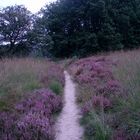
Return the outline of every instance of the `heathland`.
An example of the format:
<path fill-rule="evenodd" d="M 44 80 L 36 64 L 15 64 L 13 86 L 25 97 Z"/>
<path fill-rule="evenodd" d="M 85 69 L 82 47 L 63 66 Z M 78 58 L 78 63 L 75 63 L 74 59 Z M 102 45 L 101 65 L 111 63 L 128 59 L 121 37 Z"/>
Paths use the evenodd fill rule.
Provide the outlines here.
<path fill-rule="evenodd" d="M 140 54 L 140 0 L 55 0 L 57 1 L 45 6 L 37 13 L 33 14 L 23 5 L 16 5 L 5 7 L 0 10 L 0 140 L 52 140 L 56 139 L 65 140 L 75 140 L 79 139 L 90 140 L 140 140 Z M 57 138 L 56 136 L 56 124 L 59 124 Z"/>

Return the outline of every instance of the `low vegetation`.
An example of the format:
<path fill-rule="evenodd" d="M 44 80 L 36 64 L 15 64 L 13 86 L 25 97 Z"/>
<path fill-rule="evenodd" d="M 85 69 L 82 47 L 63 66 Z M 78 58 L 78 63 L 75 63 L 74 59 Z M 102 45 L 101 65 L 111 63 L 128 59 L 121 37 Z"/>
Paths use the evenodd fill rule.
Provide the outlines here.
<path fill-rule="evenodd" d="M 21 139 L 34 140 L 32 139 L 50 140 L 54 138 L 54 132 L 53 128 L 55 116 L 61 109 L 63 104 L 61 95 L 62 95 L 64 83 L 64 79 L 63 70 L 56 64 L 47 60 L 43 59 L 24 58 L 20 59 L 16 59 L 4 59 L 0 61 L 1 68 L 0 75 L 0 132 L 0 136 L 1 140 L 7 140 L 5 139 L 16 140 Z"/>
<path fill-rule="evenodd" d="M 63 105 L 62 96 L 64 84 L 64 69 L 59 66 L 68 68 L 75 81 L 79 85 L 77 97 L 77 101 L 81 109 L 82 118 L 81 123 L 85 128 L 84 140 L 140 140 L 140 63 L 140 50 L 136 50 L 124 52 L 126 50 L 138 49 L 140 46 L 140 0 L 55 0 L 57 1 L 43 7 L 37 14 L 33 14 L 22 5 L 10 6 L 0 9 L 0 140 L 50 140 L 54 139 L 54 131 L 53 127 L 55 118 Z M 63 58 L 67 59 L 60 61 L 57 64 L 45 58 L 40 58 L 45 56 L 57 61 Z M 103 52 L 118 51 L 123 50 L 119 52 L 105 54 Z M 104 54 L 92 56 L 100 52 Z M 38 58 L 30 58 L 32 57 L 40 57 Z"/>
<path fill-rule="evenodd" d="M 74 77 L 75 81 L 79 83 L 79 93 L 77 96 L 77 102 L 80 104 L 83 117 L 81 121 L 85 128 L 85 140 L 95 139 L 96 140 L 140 140 L 140 125 L 139 127 L 140 121 L 139 122 L 140 114 L 140 102 L 139 104 L 140 97 L 139 95 L 140 89 L 138 85 L 140 84 L 139 73 L 140 75 L 139 68 L 140 59 L 139 54 L 139 50 L 136 51 L 128 52 L 124 52 L 114 53 L 102 56 L 97 56 L 78 60 L 72 64 L 70 66 L 69 70 Z"/>

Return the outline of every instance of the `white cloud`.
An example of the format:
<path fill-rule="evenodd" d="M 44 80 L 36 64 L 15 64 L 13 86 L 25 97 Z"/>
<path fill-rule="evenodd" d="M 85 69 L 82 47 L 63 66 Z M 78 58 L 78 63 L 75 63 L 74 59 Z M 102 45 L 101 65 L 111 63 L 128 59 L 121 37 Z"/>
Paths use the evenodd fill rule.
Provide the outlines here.
<path fill-rule="evenodd" d="M 17 4 L 18 5 L 23 4 L 21 5 L 25 5 L 25 7 L 29 8 L 27 9 L 34 13 L 39 11 L 44 5 L 45 7 L 45 4 L 48 4 L 57 0 L 0 0 L 0 6 L 1 8 L 4 7 Z"/>

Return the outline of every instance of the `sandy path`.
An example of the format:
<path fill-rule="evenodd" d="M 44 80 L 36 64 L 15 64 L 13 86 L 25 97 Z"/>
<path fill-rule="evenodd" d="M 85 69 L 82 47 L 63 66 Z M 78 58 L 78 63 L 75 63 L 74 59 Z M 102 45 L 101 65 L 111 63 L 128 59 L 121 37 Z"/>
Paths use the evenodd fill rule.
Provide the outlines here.
<path fill-rule="evenodd" d="M 80 117 L 78 108 L 76 104 L 75 89 L 75 85 L 71 79 L 69 74 L 65 71 L 65 80 L 66 80 L 64 92 L 64 98 L 65 102 L 64 107 L 60 116 L 58 119 L 56 126 L 56 140 L 79 140 L 83 139 L 81 138 L 83 133 L 83 129 L 82 128 L 79 124 L 79 122 L 78 122 Z"/>

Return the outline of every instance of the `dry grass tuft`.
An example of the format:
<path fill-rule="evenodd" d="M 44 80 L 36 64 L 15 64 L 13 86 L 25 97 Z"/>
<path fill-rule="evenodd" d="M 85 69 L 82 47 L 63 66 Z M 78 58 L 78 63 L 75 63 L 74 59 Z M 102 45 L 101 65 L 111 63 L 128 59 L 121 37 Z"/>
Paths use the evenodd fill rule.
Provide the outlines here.
<path fill-rule="evenodd" d="M 47 68 L 47 64 L 46 61 L 42 60 L 40 60 L 29 58 L 19 59 L 13 58 L 15 59 L 5 59 L 0 61 L 0 96 L 2 95 L 16 93 L 22 94 L 29 91 L 42 87 L 41 83 L 40 82 L 40 78 L 46 75 Z"/>
<path fill-rule="evenodd" d="M 85 133 L 86 139 L 110 140 L 115 140 L 119 139 L 128 140 L 128 139 L 133 140 L 139 140 L 140 138 L 140 96 L 140 55 L 140 50 L 133 50 L 133 51 L 108 53 L 109 54 L 102 54 L 100 57 L 107 61 L 99 60 L 99 56 L 95 56 L 78 60 L 71 65 L 70 66 L 70 70 L 74 77 L 80 88 L 80 91 L 77 98 L 81 106 L 84 104 L 82 109 L 83 113 L 82 123 L 84 124 L 85 128 Z M 100 110 L 100 108 L 96 108 L 95 103 L 100 103 L 101 101 L 102 105 Z M 105 108 L 102 108 L 105 102 Z M 97 97 L 96 94 L 102 95 Z M 108 83 L 108 78 L 112 78 L 110 79 Z M 97 79 L 98 83 L 95 83 Z M 99 69 L 94 69 L 97 67 Z M 102 83 L 104 84 L 102 87 Z M 103 63 L 100 62 L 103 61 Z"/>
<path fill-rule="evenodd" d="M 47 59 L 24 58 L 14 58 L 12 59 L 6 59 L 0 60 L 0 109 L 5 109 L 9 108 L 11 109 L 13 105 L 17 102 L 28 93 L 41 88 L 49 88 L 57 94 L 61 94 L 59 93 L 62 92 L 62 86 L 64 85 L 64 81 L 63 70 L 59 66 L 52 62 L 47 60 Z"/>

